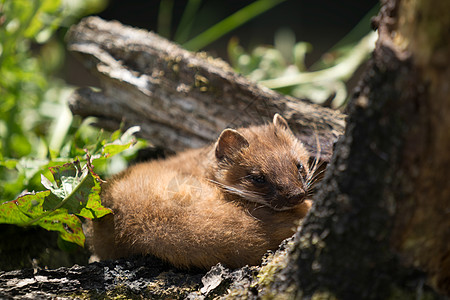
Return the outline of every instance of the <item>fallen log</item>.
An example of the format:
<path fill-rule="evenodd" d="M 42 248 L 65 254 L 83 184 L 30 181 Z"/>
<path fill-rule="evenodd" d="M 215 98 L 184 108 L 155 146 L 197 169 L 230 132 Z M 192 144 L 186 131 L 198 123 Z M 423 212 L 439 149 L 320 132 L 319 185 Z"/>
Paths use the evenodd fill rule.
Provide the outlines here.
<path fill-rule="evenodd" d="M 285 96 L 252 82 L 234 72 L 226 62 L 211 57 L 204 53 L 192 53 L 153 33 L 123 25 L 117 22 L 108 22 L 96 17 L 90 17 L 85 19 L 70 29 L 67 38 L 69 50 L 78 55 L 84 65 L 100 80 L 101 90 L 97 92 L 90 88 L 81 88 L 75 91 L 70 100 L 70 107 L 73 113 L 84 117 L 93 116 L 97 118 L 97 126 L 108 129 L 117 129 L 122 121 L 127 128 L 133 125 L 141 126 L 140 136 L 154 144 L 175 151 L 203 146 L 217 139 L 219 132 L 228 127 L 239 127 L 259 124 L 270 121 L 275 113 L 280 113 L 287 119 L 292 129 L 305 144 L 309 145 L 309 150 L 315 153 L 317 148 L 316 136 L 320 139 L 321 156 L 328 160 L 331 155 L 333 142 L 342 134 L 345 124 L 345 115 L 339 112 L 312 104 L 307 101 Z"/>

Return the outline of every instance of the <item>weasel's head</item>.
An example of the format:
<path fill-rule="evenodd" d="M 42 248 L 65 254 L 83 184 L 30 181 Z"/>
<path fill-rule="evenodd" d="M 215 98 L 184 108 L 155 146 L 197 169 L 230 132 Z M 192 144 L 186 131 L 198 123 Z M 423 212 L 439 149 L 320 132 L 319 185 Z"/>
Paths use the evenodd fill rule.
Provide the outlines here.
<path fill-rule="evenodd" d="M 238 196 L 248 201 L 258 203 L 279 211 L 290 209 L 303 202 L 308 195 L 312 179 L 312 171 L 309 165 L 310 156 L 304 146 L 293 134 L 284 118 L 276 113 L 272 124 L 235 130 L 227 129 L 222 132 L 216 144 L 215 155 L 217 166 L 213 182 L 217 184 L 227 192 Z"/>

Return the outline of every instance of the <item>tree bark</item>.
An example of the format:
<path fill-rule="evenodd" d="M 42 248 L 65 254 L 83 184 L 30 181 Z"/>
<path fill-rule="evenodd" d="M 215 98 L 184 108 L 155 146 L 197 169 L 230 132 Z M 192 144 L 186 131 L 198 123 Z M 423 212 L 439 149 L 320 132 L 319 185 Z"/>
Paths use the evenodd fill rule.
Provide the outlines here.
<path fill-rule="evenodd" d="M 315 205 L 297 234 L 290 254 L 263 290 L 268 295 L 283 293 L 290 297 L 310 299 L 323 295 L 331 299 L 408 299 L 424 296 L 424 281 L 442 293 L 450 296 L 450 187 L 448 180 L 450 173 L 450 105 L 448 80 L 450 76 L 450 23 L 447 15 L 450 10 L 450 2 L 434 1 L 385 0 L 375 23 L 379 33 L 379 39 L 367 71 L 350 105 L 346 132 L 339 142 L 317 196 Z"/>
<path fill-rule="evenodd" d="M 70 268 L 63 267 L 51 270 L 39 269 L 28 269 L 6 272 L 0 272 L 0 299 L 81 299 L 108 299 L 112 298 L 131 299 L 141 298 L 152 299 L 183 299 L 192 291 L 198 290 L 201 285 L 201 279 L 204 274 L 192 272 L 188 274 L 170 267 L 158 260 L 150 257 L 135 257 L 131 259 L 112 261 L 104 261 L 84 266 L 75 265 Z"/>
<path fill-rule="evenodd" d="M 281 95 L 262 86 L 258 85 L 235 73 L 228 64 L 221 60 L 212 58 L 203 53 L 192 53 L 152 33 L 122 25 L 117 22 L 108 22 L 95 17 L 85 19 L 70 29 L 67 38 L 69 50 L 77 54 L 86 67 L 100 79 L 102 91 L 98 92 L 88 88 L 77 89 L 69 103 L 72 112 L 83 117 L 96 116 L 98 126 L 109 129 L 117 129 L 122 121 L 126 126 L 141 125 L 140 136 L 154 143 L 174 151 L 203 146 L 216 140 L 221 131 L 228 127 L 242 127 L 271 121 L 275 113 L 280 113 L 287 119 L 293 130 L 314 155 L 317 148 L 316 135 L 319 139 L 322 151 L 322 159 L 331 157 L 333 143 L 342 132 L 345 125 L 345 114 L 312 104 L 307 101 Z"/>

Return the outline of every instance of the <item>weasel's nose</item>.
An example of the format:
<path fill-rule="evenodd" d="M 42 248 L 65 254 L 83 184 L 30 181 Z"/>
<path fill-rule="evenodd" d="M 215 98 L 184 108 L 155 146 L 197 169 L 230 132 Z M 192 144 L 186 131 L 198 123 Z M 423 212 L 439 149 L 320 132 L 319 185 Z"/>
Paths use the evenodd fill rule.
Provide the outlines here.
<path fill-rule="evenodd" d="M 289 194 L 286 198 L 288 204 L 291 205 L 296 205 L 301 203 L 305 200 L 306 196 L 306 194 L 304 190 L 302 189 L 296 189 L 296 190 L 290 193 Z"/>

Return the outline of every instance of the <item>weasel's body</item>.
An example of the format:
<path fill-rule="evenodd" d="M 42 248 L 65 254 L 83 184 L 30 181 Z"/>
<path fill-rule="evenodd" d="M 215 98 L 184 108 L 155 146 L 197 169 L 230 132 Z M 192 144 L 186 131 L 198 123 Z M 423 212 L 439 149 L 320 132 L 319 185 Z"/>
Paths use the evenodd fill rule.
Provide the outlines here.
<path fill-rule="evenodd" d="M 311 205 L 310 201 L 305 201 L 312 175 L 308 165 L 309 155 L 301 143 L 295 138 L 282 117 L 275 115 L 273 124 L 236 130 L 224 130 L 215 145 L 200 149 L 187 151 L 166 160 L 153 161 L 133 166 L 115 177 L 102 187 L 102 202 L 115 213 L 93 222 L 94 236 L 92 240 L 95 253 L 102 259 L 115 258 L 137 254 L 150 254 L 167 261 L 178 267 L 193 267 L 208 268 L 220 262 L 232 268 L 258 264 L 263 254 L 269 249 L 275 250 L 282 240 L 292 235 L 299 220 L 305 216 Z"/>

